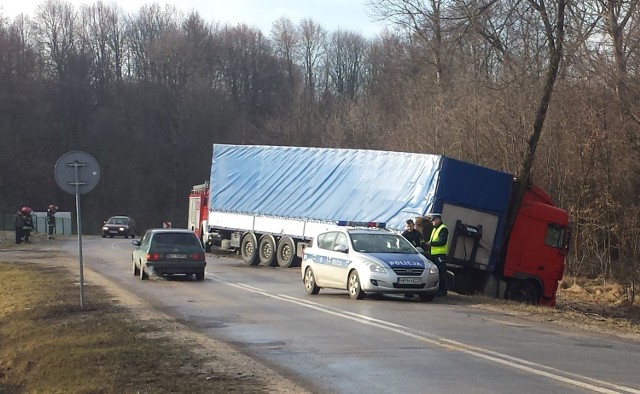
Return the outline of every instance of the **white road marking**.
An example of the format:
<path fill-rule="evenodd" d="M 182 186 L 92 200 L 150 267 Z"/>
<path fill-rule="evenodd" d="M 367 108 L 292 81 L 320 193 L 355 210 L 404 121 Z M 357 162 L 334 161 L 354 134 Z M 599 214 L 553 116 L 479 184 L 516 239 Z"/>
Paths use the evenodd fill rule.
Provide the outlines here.
<path fill-rule="evenodd" d="M 423 342 L 450 350 L 465 353 L 485 360 L 578 387 L 600 393 L 627 393 L 640 394 L 640 390 L 564 371 L 505 354 L 451 340 L 446 338 L 433 335 L 398 324 L 335 308 L 329 307 L 310 301 L 282 294 L 273 294 L 263 289 L 239 283 L 230 283 L 215 275 L 208 274 L 221 282 L 234 287 L 283 301 L 292 303 L 338 317 L 380 328 L 389 331 Z"/>

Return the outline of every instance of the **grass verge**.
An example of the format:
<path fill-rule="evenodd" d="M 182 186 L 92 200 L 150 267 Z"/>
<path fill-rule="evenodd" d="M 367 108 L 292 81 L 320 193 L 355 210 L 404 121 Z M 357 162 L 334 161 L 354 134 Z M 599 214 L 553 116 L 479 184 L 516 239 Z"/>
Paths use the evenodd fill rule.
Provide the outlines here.
<path fill-rule="evenodd" d="M 213 372 L 203 357 L 184 344 L 162 335 L 152 321 L 139 321 L 129 309 L 118 305 L 101 287 L 88 285 L 83 288 L 85 297 L 92 300 L 90 307 L 80 308 L 78 283 L 74 283 L 68 270 L 58 267 L 44 267 L 40 264 L 0 262 L 0 393 L 153 393 L 186 392 L 194 393 L 239 392 L 266 392 L 260 381 Z"/>

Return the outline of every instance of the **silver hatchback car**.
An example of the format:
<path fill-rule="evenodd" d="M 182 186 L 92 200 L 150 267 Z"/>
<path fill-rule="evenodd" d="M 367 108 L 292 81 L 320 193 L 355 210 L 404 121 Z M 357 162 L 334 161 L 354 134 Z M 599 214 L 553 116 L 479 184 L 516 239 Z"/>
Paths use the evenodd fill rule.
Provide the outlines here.
<path fill-rule="evenodd" d="M 417 294 L 422 301 L 432 301 L 438 289 L 439 281 L 438 268 L 403 237 L 388 230 L 359 228 L 345 228 L 323 232 L 313 239 L 310 246 L 305 249 L 301 269 L 303 283 L 308 294 L 317 294 L 321 288 L 346 289 L 352 299 L 363 299 L 366 293 L 399 293 L 411 297 Z"/>

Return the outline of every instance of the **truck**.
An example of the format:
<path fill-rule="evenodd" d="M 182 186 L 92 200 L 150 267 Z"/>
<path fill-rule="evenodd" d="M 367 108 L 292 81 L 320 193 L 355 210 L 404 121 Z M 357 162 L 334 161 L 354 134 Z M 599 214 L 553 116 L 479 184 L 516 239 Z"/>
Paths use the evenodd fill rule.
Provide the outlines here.
<path fill-rule="evenodd" d="M 450 289 L 460 294 L 478 294 L 536 304 L 555 305 L 558 283 L 562 279 L 570 235 L 569 217 L 566 211 L 554 205 L 552 199 L 541 187 L 531 184 L 519 206 L 511 231 L 507 231 L 507 216 L 513 201 L 515 178 L 510 174 L 443 155 L 372 150 L 281 146 L 213 144 L 210 180 L 190 192 L 190 222 L 208 252 L 213 246 L 236 251 L 247 265 L 275 265 L 289 267 L 298 265 L 310 240 L 318 233 L 336 227 L 340 221 L 364 223 L 384 223 L 387 229 L 401 233 L 407 219 L 420 219 L 431 213 L 439 213 L 449 229 L 449 248 L 446 261 Z"/>

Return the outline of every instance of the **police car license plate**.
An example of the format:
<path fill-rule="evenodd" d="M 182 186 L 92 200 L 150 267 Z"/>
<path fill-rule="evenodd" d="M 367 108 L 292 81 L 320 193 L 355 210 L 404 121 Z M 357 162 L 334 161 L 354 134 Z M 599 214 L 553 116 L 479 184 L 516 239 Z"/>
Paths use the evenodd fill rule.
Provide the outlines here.
<path fill-rule="evenodd" d="M 421 278 L 417 277 L 402 277 L 398 278 L 398 283 L 401 284 L 421 284 L 422 282 Z"/>
<path fill-rule="evenodd" d="M 173 254 L 167 254 L 166 256 L 167 258 L 176 259 L 183 259 L 187 257 L 187 255 L 185 254 L 175 254 L 171 253 Z"/>

